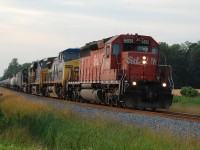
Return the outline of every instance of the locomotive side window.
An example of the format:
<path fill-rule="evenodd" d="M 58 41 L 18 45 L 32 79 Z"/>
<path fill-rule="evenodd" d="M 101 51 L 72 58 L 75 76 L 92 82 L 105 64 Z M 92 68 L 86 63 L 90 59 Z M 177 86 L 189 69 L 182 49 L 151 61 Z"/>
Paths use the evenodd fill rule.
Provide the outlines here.
<path fill-rule="evenodd" d="M 134 44 L 130 43 L 124 43 L 123 46 L 123 51 L 133 51 L 134 49 Z"/>
<path fill-rule="evenodd" d="M 44 61 L 40 61 L 40 64 L 41 68 L 46 68 L 47 66 L 45 62 Z"/>
<path fill-rule="evenodd" d="M 152 53 L 157 54 L 158 52 L 158 47 L 152 47 Z"/>
<path fill-rule="evenodd" d="M 137 51 L 140 52 L 148 52 L 148 46 L 137 46 Z"/>
<path fill-rule="evenodd" d="M 127 38 L 123 39 L 122 43 L 123 41 L 123 51 L 133 51 L 134 49 L 134 47 L 135 39 L 128 38 L 126 39 Z"/>
<path fill-rule="evenodd" d="M 114 44 L 113 47 L 113 55 L 117 55 L 115 56 L 119 55 L 120 49 L 119 44 Z"/>
<path fill-rule="evenodd" d="M 108 46 L 110 45 L 106 46 L 106 56 L 108 57 L 110 54 L 110 46 Z"/>
<path fill-rule="evenodd" d="M 65 52 L 64 55 L 64 60 L 67 61 L 78 59 L 79 59 L 80 55 L 79 53 L 71 52 Z"/>

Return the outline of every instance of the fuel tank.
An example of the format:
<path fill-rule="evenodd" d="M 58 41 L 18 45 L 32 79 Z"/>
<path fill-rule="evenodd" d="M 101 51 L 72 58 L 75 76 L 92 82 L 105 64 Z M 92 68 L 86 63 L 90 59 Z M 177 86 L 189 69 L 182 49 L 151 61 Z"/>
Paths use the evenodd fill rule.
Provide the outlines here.
<path fill-rule="evenodd" d="M 103 92 L 102 91 L 102 90 L 87 89 L 82 89 L 80 92 L 81 97 L 86 101 L 88 101 L 96 103 L 104 103 L 104 98 L 105 100 Z"/>

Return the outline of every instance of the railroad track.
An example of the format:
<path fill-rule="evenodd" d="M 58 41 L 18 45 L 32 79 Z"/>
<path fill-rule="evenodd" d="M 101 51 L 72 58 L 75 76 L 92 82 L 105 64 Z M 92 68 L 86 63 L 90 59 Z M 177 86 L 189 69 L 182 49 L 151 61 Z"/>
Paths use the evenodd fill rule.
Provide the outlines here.
<path fill-rule="evenodd" d="M 78 105 L 90 107 L 94 107 L 97 108 L 110 110 L 117 111 L 132 113 L 134 113 L 138 114 L 151 116 L 156 117 L 171 118 L 169 119 L 183 120 L 193 122 L 199 122 L 200 124 L 200 115 L 194 114 L 190 114 L 178 112 L 173 112 L 160 110 L 154 111 L 147 110 L 133 109 L 124 108 L 116 107 L 112 107 L 105 105 L 101 105 L 88 103 L 76 102 L 67 100 L 63 100 L 53 97 L 43 97 L 39 95 L 28 94 L 26 93 L 21 93 L 23 94 L 31 96 L 38 97 L 49 100 L 53 101 L 57 101 L 60 102 L 73 104 Z M 19 92 L 14 91 L 17 93 Z"/>
<path fill-rule="evenodd" d="M 159 113 L 163 115 L 168 116 L 172 118 L 178 118 L 179 119 L 180 118 L 182 120 L 192 121 L 196 122 L 200 122 L 200 115 L 196 114 L 192 114 L 177 112 L 163 111 L 157 111 L 157 113 Z"/>

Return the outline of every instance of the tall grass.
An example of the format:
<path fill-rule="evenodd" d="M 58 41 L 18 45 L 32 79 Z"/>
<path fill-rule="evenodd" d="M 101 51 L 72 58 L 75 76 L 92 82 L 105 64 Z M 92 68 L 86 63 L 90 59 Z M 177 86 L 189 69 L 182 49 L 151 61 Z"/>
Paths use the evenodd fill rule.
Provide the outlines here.
<path fill-rule="evenodd" d="M 174 96 L 173 101 L 173 103 L 177 103 L 185 105 L 195 105 L 200 107 L 200 96 L 195 97 L 191 97 L 179 96 Z"/>
<path fill-rule="evenodd" d="M 176 90 L 173 90 L 174 97 L 173 100 L 173 104 L 171 108 L 170 107 L 170 111 L 177 112 L 191 113 L 194 114 L 200 114 L 200 95 L 196 97 L 190 98 L 192 97 L 189 97 L 181 96 L 180 91 L 182 90 L 178 89 L 174 89 Z M 198 89 L 199 94 L 200 93 L 200 89 Z"/>
<path fill-rule="evenodd" d="M 191 98 L 192 97 L 178 96 L 174 96 L 173 100 L 173 104 L 171 108 L 170 107 L 170 111 L 180 112 L 189 113 L 196 114 L 200 114 L 200 96 L 195 97 Z"/>
<path fill-rule="evenodd" d="M 179 112 L 193 114 L 199 114 L 200 116 L 200 106 L 190 105 L 185 105 L 177 103 L 173 104 L 171 108 L 168 110 L 174 112 Z"/>
<path fill-rule="evenodd" d="M 22 97 L 5 91 L 4 94 L 0 99 L 0 120 L 1 124 L 0 129 L 1 133 L 0 136 L 0 140 L 30 145 L 34 145 L 36 148 L 59 149 L 95 149 L 99 150 L 116 149 L 184 149 L 200 149 L 200 143 L 196 140 L 189 137 L 184 139 L 172 136 L 167 132 L 153 132 L 146 128 L 142 129 L 131 127 L 133 126 L 123 125 L 114 121 L 107 121 L 100 117 L 96 119 L 81 118 L 78 114 L 74 114 L 71 110 L 67 108 L 60 110 L 55 109 L 43 103 L 31 102 Z"/>

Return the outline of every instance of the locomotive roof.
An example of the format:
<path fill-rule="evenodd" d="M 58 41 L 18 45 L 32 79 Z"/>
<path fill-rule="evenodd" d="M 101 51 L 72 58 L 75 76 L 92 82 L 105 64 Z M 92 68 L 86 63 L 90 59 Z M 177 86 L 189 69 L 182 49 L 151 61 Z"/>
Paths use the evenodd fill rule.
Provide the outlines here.
<path fill-rule="evenodd" d="M 106 43 L 110 43 L 119 37 L 121 35 L 117 35 L 115 36 L 114 36 L 107 41 Z"/>
<path fill-rule="evenodd" d="M 98 48 L 98 44 L 99 42 L 108 43 L 106 44 L 110 43 L 119 37 L 125 35 L 129 35 L 138 36 L 142 37 L 141 36 L 148 37 L 152 38 L 149 36 L 147 36 L 135 34 L 136 35 L 132 34 L 121 34 L 119 35 L 118 35 L 107 38 L 100 40 L 87 43 L 86 44 L 85 46 L 81 47 L 81 49 L 79 50 L 84 51 L 88 51 L 97 50 Z"/>
<path fill-rule="evenodd" d="M 56 57 L 49 57 L 42 60 L 47 64 L 47 65 L 52 63 L 53 61 Z"/>
<path fill-rule="evenodd" d="M 138 35 L 137 32 L 134 36 L 134 34 L 122 34 L 114 36 L 107 41 L 106 44 L 110 43 L 115 40 L 119 37 L 122 36 L 126 36 L 126 35 L 130 36 L 141 37 L 147 37 L 153 39 L 151 40 L 155 40 L 150 36 L 142 35 Z"/>
<path fill-rule="evenodd" d="M 69 52 L 73 52 L 80 53 L 80 48 L 69 48 L 65 50 L 64 50 L 61 52 L 59 53 Z"/>
<path fill-rule="evenodd" d="M 90 43 L 85 43 L 87 44 L 79 49 L 82 51 L 86 51 L 84 50 L 88 51 L 87 50 L 93 51 L 91 50 L 97 50 L 98 48 L 98 43 L 101 42 L 105 43 L 113 37 L 107 37 L 109 38 L 105 38 L 101 40 L 89 42 Z"/>
<path fill-rule="evenodd" d="M 57 57 L 48 57 L 43 59 L 40 61 L 44 61 L 44 62 L 52 60 Z"/>
<path fill-rule="evenodd" d="M 132 37 L 132 36 L 136 38 L 138 37 L 142 38 L 141 37 L 152 39 L 152 40 L 157 43 L 151 36 L 139 35 L 137 33 L 135 34 L 122 34 L 114 36 L 100 40 L 96 41 L 94 41 L 84 44 L 86 45 L 80 48 L 81 52 L 81 54 L 80 52 L 81 57 L 86 57 L 90 55 L 90 51 L 98 50 L 99 49 L 103 48 L 105 44 L 107 44 L 111 43 L 117 39 L 118 38 L 122 36 L 122 37 L 126 37 L 127 36 Z"/>

